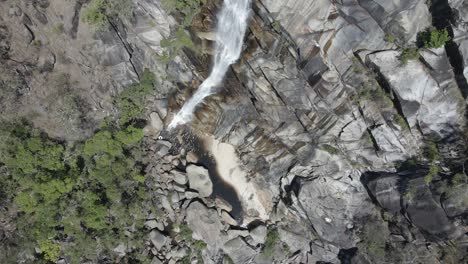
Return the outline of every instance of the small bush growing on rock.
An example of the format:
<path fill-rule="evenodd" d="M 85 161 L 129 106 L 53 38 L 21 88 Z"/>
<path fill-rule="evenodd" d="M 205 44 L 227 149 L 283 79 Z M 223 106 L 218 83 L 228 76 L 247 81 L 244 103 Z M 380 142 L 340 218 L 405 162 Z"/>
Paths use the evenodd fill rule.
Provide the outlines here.
<path fill-rule="evenodd" d="M 139 118 L 143 112 L 143 108 L 145 96 L 149 94 L 153 91 L 155 82 L 155 78 L 153 73 L 146 69 L 143 73 L 141 78 L 140 83 L 132 85 L 119 94 L 119 96 L 115 99 L 115 103 L 120 111 L 120 116 L 119 120 L 120 124 L 124 124 L 128 122 Z"/>
<path fill-rule="evenodd" d="M 369 219 L 374 221 L 368 221 L 368 224 L 363 226 L 362 231 L 359 235 L 361 241 L 358 247 L 364 251 L 366 251 L 374 258 L 380 258 L 385 256 L 386 250 L 385 251 L 386 246 L 386 242 L 390 233 L 388 227 L 384 221 L 376 218 L 374 219 Z"/>
<path fill-rule="evenodd" d="M 107 19 L 105 7 L 105 0 L 92 0 L 89 5 L 86 9 L 83 14 L 83 20 L 98 29 L 103 29 L 107 24 Z"/>
<path fill-rule="evenodd" d="M 160 43 L 161 47 L 167 49 L 164 53 L 157 58 L 164 63 L 167 63 L 174 59 L 181 50 L 185 48 L 198 52 L 197 48 L 190 37 L 183 28 L 180 28 L 168 38 L 164 38 Z"/>
<path fill-rule="evenodd" d="M 327 151 L 329 154 L 334 155 L 338 154 L 339 152 L 340 151 L 336 148 L 330 145 L 326 144 L 322 145 L 323 150 Z"/>
<path fill-rule="evenodd" d="M 262 254 L 266 256 L 271 256 L 274 254 L 276 246 L 278 243 L 280 239 L 279 232 L 275 229 L 269 229 L 267 235 L 263 250 L 262 249 Z"/>
<path fill-rule="evenodd" d="M 56 34 L 60 34 L 63 33 L 64 29 L 64 25 L 63 23 L 59 23 L 55 25 L 54 25 L 52 29 L 52 32 Z"/>
<path fill-rule="evenodd" d="M 168 12 L 172 12 L 176 10 L 183 14 L 184 16 L 183 24 L 185 27 L 189 25 L 192 21 L 194 16 L 199 12 L 202 5 L 206 3 L 206 0 L 162 0 L 161 3 L 164 9 Z"/>
<path fill-rule="evenodd" d="M 467 179 L 467 176 L 463 173 L 457 173 L 454 175 L 453 176 L 451 180 L 452 185 L 459 185 L 465 183 L 466 183 Z"/>
<path fill-rule="evenodd" d="M 437 160 L 440 159 L 440 155 L 436 143 L 432 141 L 428 141 L 424 149 L 424 155 L 431 161 Z"/>
<path fill-rule="evenodd" d="M 432 164 L 429 169 L 428 173 L 425 175 L 424 180 L 426 184 L 427 184 L 431 183 L 435 175 L 436 176 L 438 174 L 439 170 L 439 166 L 435 165 L 437 164 Z"/>
<path fill-rule="evenodd" d="M 418 34 L 418 41 L 421 46 L 421 43 L 424 48 L 439 48 L 444 46 L 451 39 L 447 30 L 448 29 L 440 29 L 440 30 L 433 28 L 432 28 Z"/>
<path fill-rule="evenodd" d="M 84 12 L 82 17 L 84 21 L 95 27 L 98 30 L 103 30 L 107 26 L 108 22 L 108 17 L 118 17 L 122 19 L 129 18 L 132 12 L 132 2 L 127 0 L 91 0 L 88 6 Z"/>
<path fill-rule="evenodd" d="M 402 50 L 402 51 L 399 58 L 403 65 L 405 65 L 411 60 L 415 60 L 419 59 L 420 55 L 418 49 L 414 48 L 406 48 Z"/>
<path fill-rule="evenodd" d="M 31 44 L 32 46 L 39 47 L 42 45 L 42 42 L 39 40 L 36 39 L 32 41 Z"/>
<path fill-rule="evenodd" d="M 405 120 L 400 114 L 396 114 L 396 116 L 395 114 L 393 120 L 399 127 L 400 125 L 401 129 L 406 130 L 404 129 L 408 130 L 410 129 L 409 126 Z"/>
<path fill-rule="evenodd" d="M 394 35 L 390 34 L 386 34 L 384 38 L 385 41 L 389 43 L 395 43 L 396 39 Z"/>
<path fill-rule="evenodd" d="M 358 97 L 361 99 L 372 101 L 382 104 L 383 107 L 391 107 L 393 106 L 393 102 L 388 93 L 386 93 L 384 89 L 380 87 L 378 83 L 374 80 L 365 83 L 361 91 L 359 92 Z"/>

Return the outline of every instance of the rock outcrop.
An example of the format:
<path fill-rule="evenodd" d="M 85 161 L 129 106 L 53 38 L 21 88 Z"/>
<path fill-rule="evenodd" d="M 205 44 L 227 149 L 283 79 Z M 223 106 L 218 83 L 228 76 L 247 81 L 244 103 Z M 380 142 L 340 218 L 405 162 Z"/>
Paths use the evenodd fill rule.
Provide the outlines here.
<path fill-rule="evenodd" d="M 447 263 L 447 256 L 454 257 L 454 263 L 463 263 L 467 255 L 453 253 L 446 244 L 452 244 L 460 252 L 466 252 L 466 179 L 456 183 L 451 180 L 457 172 L 466 177 L 466 107 L 468 68 L 468 7 L 466 1 L 445 1 L 452 12 L 449 25 L 455 45 L 437 49 L 419 48 L 420 57 L 403 64 L 400 58 L 403 49 L 414 46 L 419 33 L 435 23 L 433 6 L 422 0 L 341 0 L 257 0 L 252 3 L 253 11 L 242 57 L 229 71 L 219 91 L 198 108 L 191 125 L 169 131 L 164 128 L 177 110 L 206 76 L 211 58 L 215 15 L 222 1 L 213 0 L 196 7 L 192 22 L 185 22 L 186 13 L 178 9 L 168 10 L 163 1 L 133 0 L 130 18 L 108 17 L 108 27 L 98 32 L 79 18 L 88 1 L 34 1 L 27 3 L 0 0 L 0 112 L 5 119 L 26 118 L 50 135 L 63 140 L 81 140 L 100 127 L 99 123 L 115 112 L 112 99 L 140 76 L 146 67 L 156 76 L 156 87 L 145 103 L 146 186 L 152 190 L 150 194 L 153 204 L 142 207 L 156 209 L 137 221 L 148 233 L 143 246 L 152 263 L 188 263 L 195 260 L 210 263 Z M 132 246 L 123 242 L 111 250 L 119 259 L 130 258 Z M 174 56 L 164 61 L 175 33 L 186 34 L 175 45 L 179 48 Z M 441 153 L 429 155 L 427 149 L 431 141 Z M 402 163 L 416 160 L 411 169 L 403 169 Z M 0 237 L 12 228 L 1 228 Z M 25 262 L 35 257 L 24 255 Z"/>

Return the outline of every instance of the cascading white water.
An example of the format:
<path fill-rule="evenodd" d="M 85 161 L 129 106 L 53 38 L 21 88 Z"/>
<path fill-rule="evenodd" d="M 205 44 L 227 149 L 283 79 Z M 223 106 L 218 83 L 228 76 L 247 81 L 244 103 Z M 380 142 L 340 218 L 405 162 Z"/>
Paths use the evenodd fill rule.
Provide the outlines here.
<path fill-rule="evenodd" d="M 224 0 L 223 6 L 218 16 L 218 24 L 216 30 L 216 37 L 215 52 L 213 68 L 209 76 L 200 86 L 193 96 L 183 106 L 181 110 L 177 113 L 168 127 L 170 129 L 177 127 L 179 125 L 187 123 L 192 119 L 195 108 L 199 104 L 207 97 L 214 93 L 214 88 L 220 84 L 229 68 L 229 66 L 238 60 L 240 56 L 243 43 L 243 39 L 247 28 L 250 11 L 250 0 Z"/>

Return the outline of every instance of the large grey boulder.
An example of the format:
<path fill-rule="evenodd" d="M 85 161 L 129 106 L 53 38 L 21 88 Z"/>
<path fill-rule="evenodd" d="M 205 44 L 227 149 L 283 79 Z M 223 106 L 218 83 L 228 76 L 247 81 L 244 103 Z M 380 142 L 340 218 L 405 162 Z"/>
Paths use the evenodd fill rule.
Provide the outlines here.
<path fill-rule="evenodd" d="M 150 240 L 153 245 L 158 251 L 162 249 L 166 244 L 169 240 L 165 235 L 160 232 L 156 230 L 154 230 L 150 232 L 149 236 Z"/>
<path fill-rule="evenodd" d="M 215 248 L 219 248 L 222 242 L 220 237 L 221 233 L 221 230 L 223 226 L 215 209 L 209 209 L 204 205 L 196 200 L 195 202 L 191 203 L 187 210 L 186 222 L 189 227 L 193 232 L 192 237 L 197 240 L 201 240 L 205 242 L 209 247 Z"/>
<path fill-rule="evenodd" d="M 381 207 L 393 213 L 399 212 L 401 208 L 400 203 L 401 194 L 399 188 L 400 177 L 396 174 L 383 172 L 381 173 L 373 174 L 373 179 L 369 180 L 366 184 L 367 187 L 372 196 L 375 198 Z M 371 177 L 370 175 L 367 177 Z"/>
<path fill-rule="evenodd" d="M 227 254 L 232 259 L 234 263 L 249 263 L 251 259 L 253 259 L 256 254 L 256 251 L 251 248 L 242 238 L 238 237 L 231 240 L 230 240 L 223 245 L 223 249 Z"/>
<path fill-rule="evenodd" d="M 211 195 L 213 191 L 213 185 L 210 179 L 209 173 L 208 170 L 203 167 L 194 165 L 189 165 L 186 169 L 190 188 L 195 190 L 199 192 L 201 198 L 202 197 L 207 197 Z"/>

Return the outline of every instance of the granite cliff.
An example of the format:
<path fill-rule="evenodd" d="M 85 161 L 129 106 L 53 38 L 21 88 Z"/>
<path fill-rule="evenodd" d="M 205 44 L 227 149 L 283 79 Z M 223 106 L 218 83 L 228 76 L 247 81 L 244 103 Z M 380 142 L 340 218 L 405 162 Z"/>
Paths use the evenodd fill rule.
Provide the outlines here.
<path fill-rule="evenodd" d="M 104 243 L 92 254 L 79 256 L 79 263 L 135 263 L 132 254 L 144 255 L 148 263 L 288 263 L 463 263 L 467 261 L 467 181 L 465 168 L 467 153 L 466 107 L 468 92 L 468 2 L 461 0 L 341 0 L 252 0 L 252 12 L 240 60 L 229 69 L 222 86 L 198 108 L 191 123 L 169 131 L 166 126 L 209 74 L 217 13 L 223 1 L 141 0 L 83 0 L 69 1 L 47 0 L 22 1 L 4 0 L 0 3 L 0 112 L 5 123 L 23 119 L 55 140 L 71 143 L 86 140 L 102 128 L 102 121 L 120 114 L 113 99 L 125 92 L 131 84 L 142 80 L 146 68 L 154 75 L 153 90 L 144 100 L 141 118 L 136 123 L 143 128 L 144 184 L 147 188 L 148 202 L 141 205 L 143 222 L 128 223 L 128 233 L 109 244 Z M 31 263 L 43 256 L 43 251 L 15 245 L 15 218 L 23 213 L 2 194 L 0 237 L 8 246 L 0 248 L 0 260 Z M 64 247 L 76 238 L 56 236 L 46 238 L 63 249 L 51 262 L 72 263 Z M 99 1 L 111 7 L 99 7 L 104 22 L 98 27 L 83 17 Z M 439 48 L 423 37 L 445 31 L 449 35 Z M 128 242 L 136 225 L 145 230 L 139 246 Z M 0 160 L 2 180 L 10 175 L 7 163 Z M 96 235 L 93 240 L 105 240 L 104 235 Z"/>

